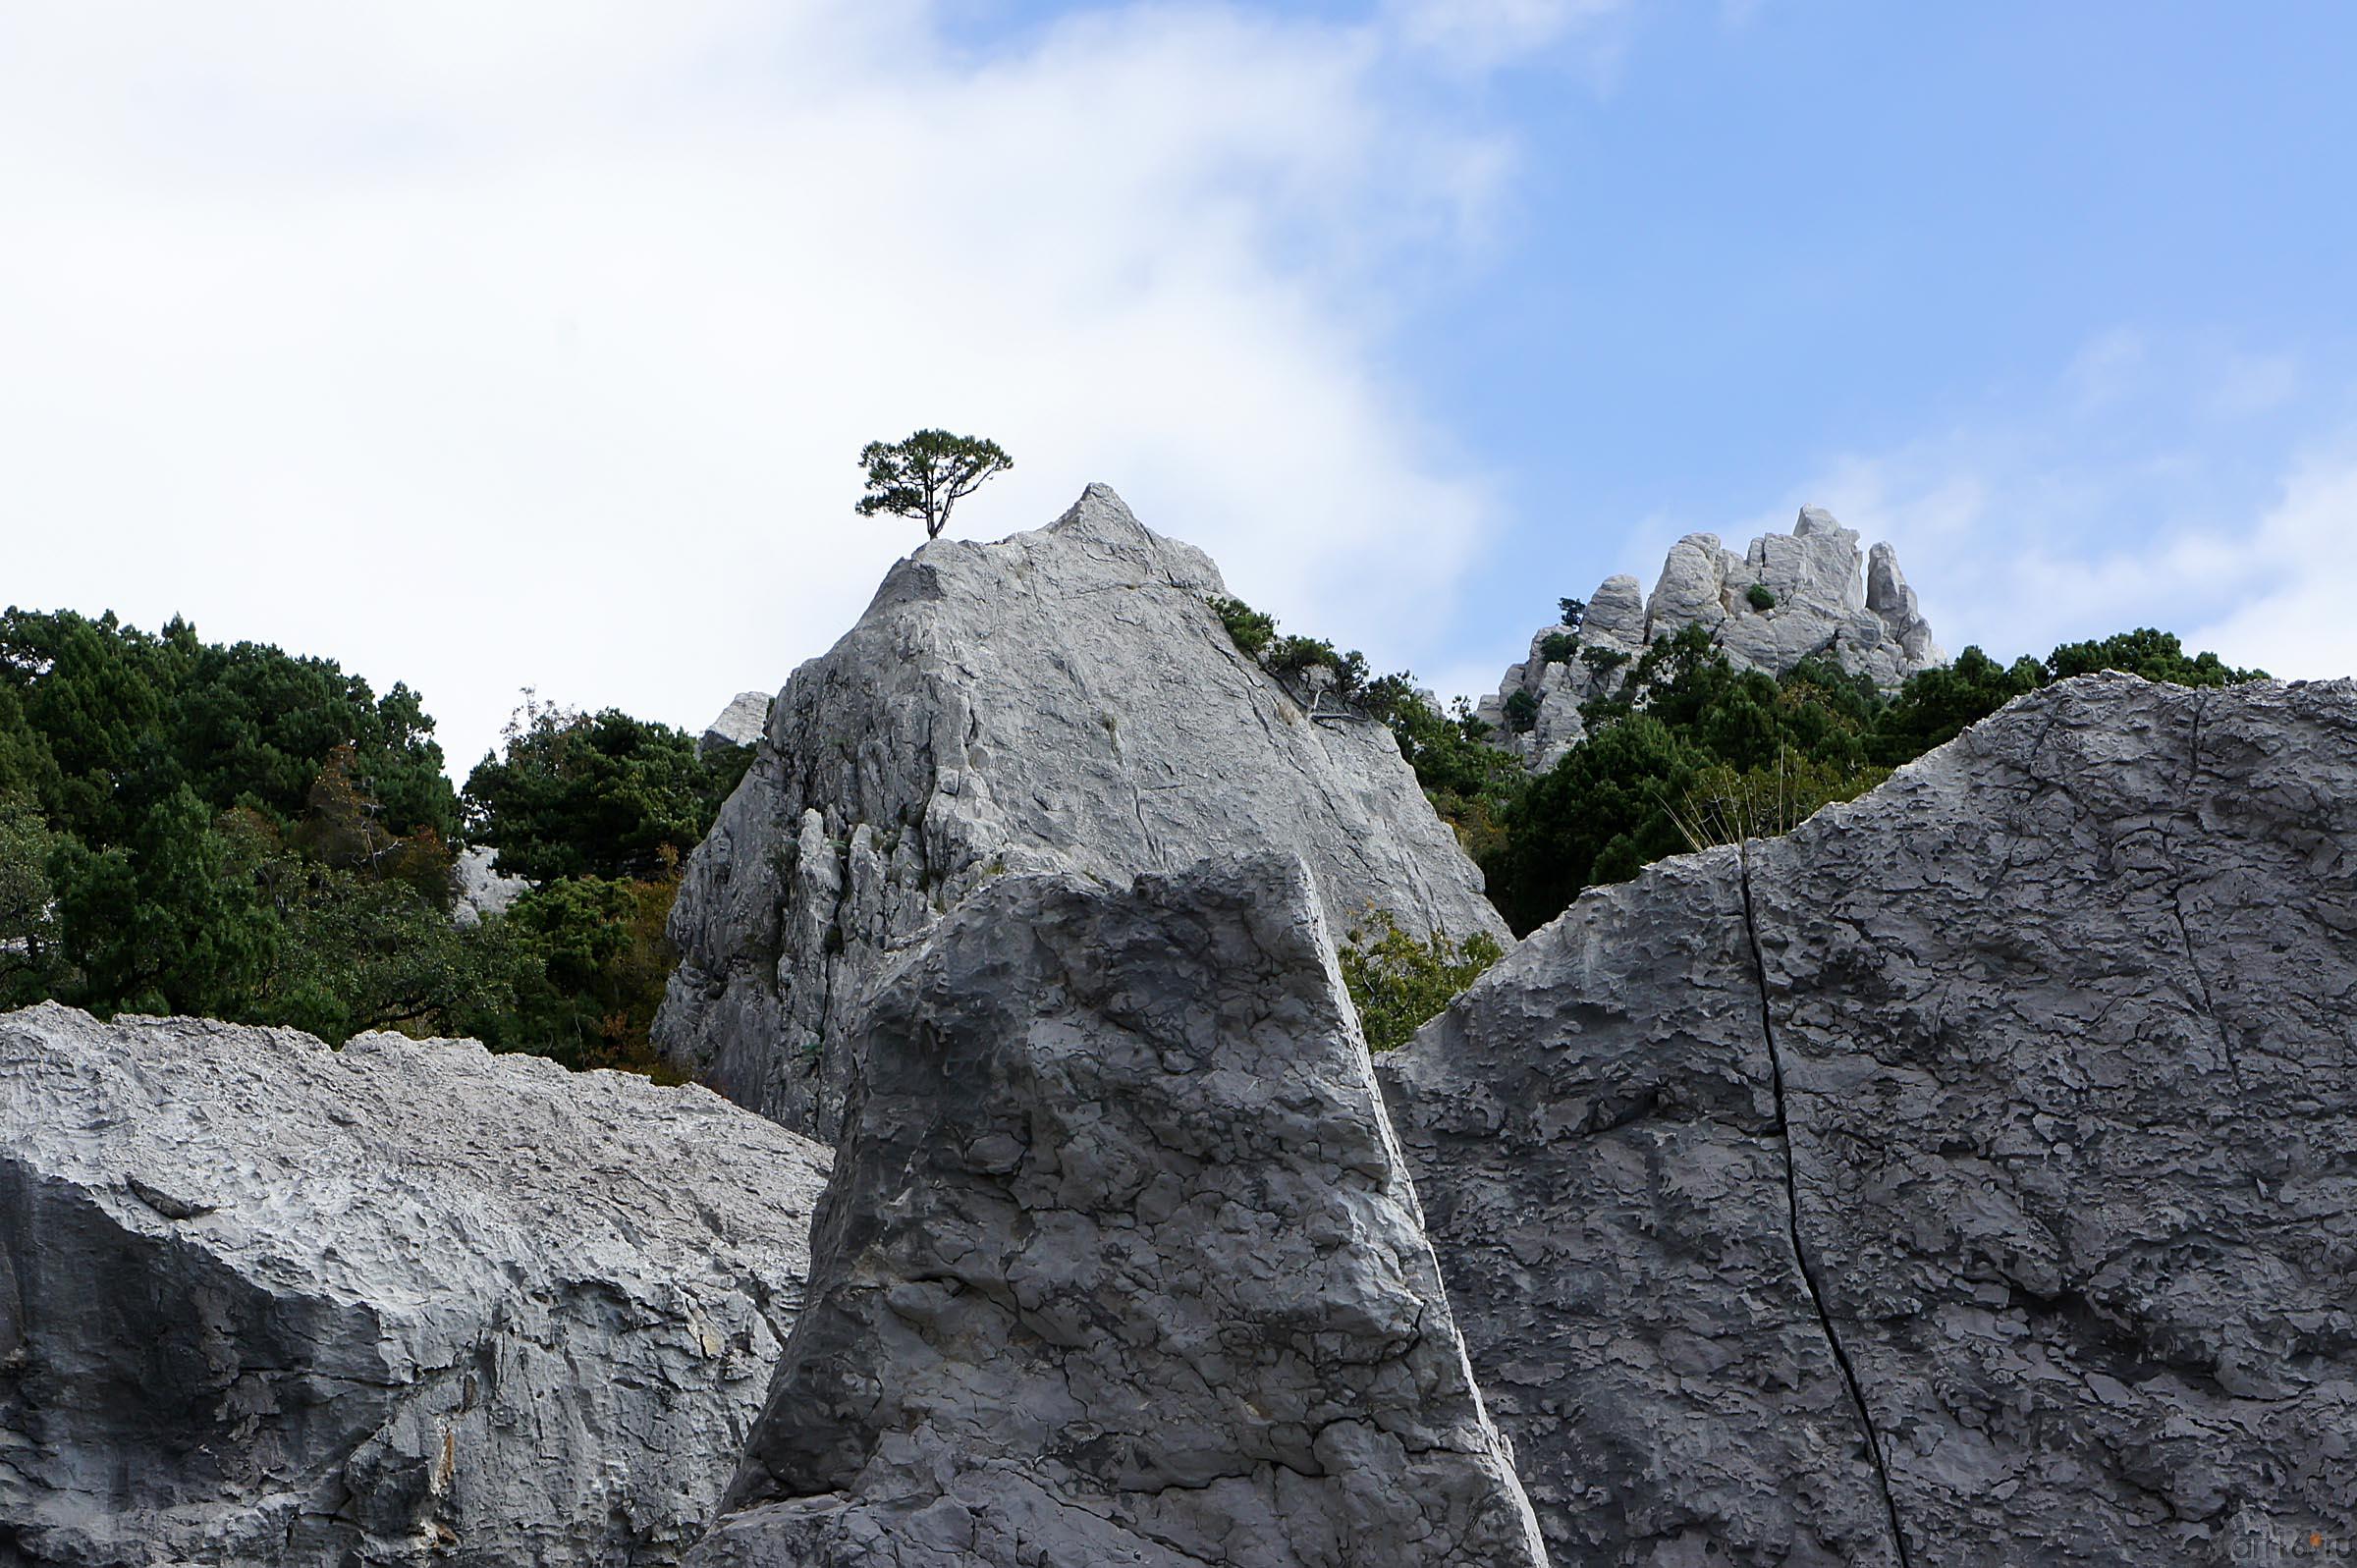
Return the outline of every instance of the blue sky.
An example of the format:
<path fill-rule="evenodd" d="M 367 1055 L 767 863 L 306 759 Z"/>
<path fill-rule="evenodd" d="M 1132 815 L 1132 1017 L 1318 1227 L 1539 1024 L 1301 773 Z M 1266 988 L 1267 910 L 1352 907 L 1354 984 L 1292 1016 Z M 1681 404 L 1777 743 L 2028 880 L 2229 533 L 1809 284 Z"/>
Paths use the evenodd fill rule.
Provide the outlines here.
<path fill-rule="evenodd" d="M 1828 0 L 1392 0 L 1289 6 L 1007 4 L 1000 0 L 612 0 L 247 5 L 234 27 L 156 0 L 0 11 L 0 498 L 12 598 L 275 641 L 422 687 L 461 771 L 490 742 L 519 690 L 697 726 L 740 686 L 772 687 L 848 626 L 906 535 L 849 517 L 860 442 L 936 422 L 998 436 L 1019 466 L 960 511 L 959 531 L 987 537 L 1047 521 L 1091 478 L 1113 482 L 1150 524 L 1212 549 L 1244 596 L 1451 692 L 1490 686 L 1554 604 L 1701 529 L 1740 541 L 1815 503 L 1897 549 L 1945 643 L 2008 654 L 2152 622 L 2292 676 L 2357 673 L 2357 373 L 2351 315 L 2357 15 L 2335 5 L 1854 5 Z"/>

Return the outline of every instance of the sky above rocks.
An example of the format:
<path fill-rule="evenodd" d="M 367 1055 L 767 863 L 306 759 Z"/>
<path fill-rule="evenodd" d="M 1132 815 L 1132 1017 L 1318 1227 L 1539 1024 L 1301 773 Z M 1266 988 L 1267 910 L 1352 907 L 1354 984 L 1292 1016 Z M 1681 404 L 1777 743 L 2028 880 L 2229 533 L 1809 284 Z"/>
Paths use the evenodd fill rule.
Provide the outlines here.
<path fill-rule="evenodd" d="M 1861 0 L 1417 0 L 1260 6 L 749 0 L 179 4 L 0 6 L 0 597 L 276 643 L 421 688 L 462 777 L 526 688 L 699 728 L 739 688 L 772 688 L 848 627 L 916 526 L 854 518 L 859 445 L 929 423 L 995 436 L 1018 464 L 959 510 L 953 532 L 986 538 L 1050 520 L 1093 478 L 1114 484 L 1148 524 L 1211 549 L 1241 596 L 1449 692 L 1490 689 L 1555 603 L 1620 569 L 1650 580 L 1672 539 L 1701 529 L 1740 541 L 1815 503 L 1897 550 L 1944 643 L 2008 655 L 2147 622 L 2182 629 L 2233 661 L 2311 677 L 2357 672 L 2357 334 L 2349 307 L 2357 18 L 2332 4 L 1892 6 Z"/>

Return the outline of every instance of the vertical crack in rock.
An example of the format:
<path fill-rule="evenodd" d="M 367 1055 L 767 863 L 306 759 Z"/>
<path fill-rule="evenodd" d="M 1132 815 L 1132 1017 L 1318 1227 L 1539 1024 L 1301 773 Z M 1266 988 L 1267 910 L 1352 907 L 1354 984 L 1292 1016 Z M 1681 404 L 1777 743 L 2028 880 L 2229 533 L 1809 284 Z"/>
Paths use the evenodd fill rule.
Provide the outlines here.
<path fill-rule="evenodd" d="M 1788 1108 L 1782 1059 L 1774 1021 L 1765 956 L 1759 935 L 1753 900 L 1751 839 L 1739 845 L 1739 875 L 1745 935 L 1758 985 L 1762 1030 L 1768 1055 L 1778 1130 L 1784 1146 L 1782 1166 L 1790 1243 L 1799 1274 L 1857 1416 L 1864 1444 L 1872 1464 L 1900 1568 L 1913 1568 L 1880 1438 L 1858 1376 L 1836 1324 L 1811 1255 L 1803 1239 L 1797 1169 L 1798 1153 Z"/>
<path fill-rule="evenodd" d="M 1737 1568 L 1906 1559 L 1909 1568 L 1985 1568 L 1989 1563 L 2221 1561 L 2292 1533 L 2357 1534 L 2346 1457 L 2356 1425 L 2357 1087 L 2348 1068 L 2357 976 L 2357 682 L 2257 683 L 2203 694 L 2110 673 L 2046 687 L 1779 839 L 1675 857 L 1580 898 L 1380 1067 L 1489 1406 L 1512 1438 L 1559 1563 L 1724 1562 Z M 2249 1058 L 2237 1079 L 2212 1028 Z"/>
<path fill-rule="evenodd" d="M 2179 936 L 2188 967 L 2201 994 L 2202 1013 L 2216 1033 L 2222 1057 L 2238 1094 L 2245 1087 L 2238 1054 L 2225 1021 L 2220 1016 L 2207 973 L 2202 966 L 2183 908 L 2187 880 L 2171 829 L 2165 824 L 2162 837 L 2168 849 L 2171 874 L 2168 895 L 2169 911 Z M 2196 691 L 2192 705 L 2187 772 L 2182 797 L 2190 802 L 2202 769 L 2202 728 L 2209 700 L 2208 691 Z"/>

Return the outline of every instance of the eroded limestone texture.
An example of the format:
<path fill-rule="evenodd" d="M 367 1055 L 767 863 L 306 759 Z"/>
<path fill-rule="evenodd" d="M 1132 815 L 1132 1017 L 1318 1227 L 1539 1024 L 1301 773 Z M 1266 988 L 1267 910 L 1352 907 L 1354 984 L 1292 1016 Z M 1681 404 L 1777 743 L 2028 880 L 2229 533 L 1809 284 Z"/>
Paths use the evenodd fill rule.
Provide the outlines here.
<path fill-rule="evenodd" d="M 967 901 L 882 981 L 815 1242 L 811 1297 L 730 1499 L 737 1511 L 693 1556 L 698 1568 L 784 1564 L 963 1568 L 1245 1565 L 1249 1568 L 1514 1568 L 1544 1561 L 1528 1511 L 1471 1379 L 1304 869 L 1290 856 L 1219 861 L 1117 892 L 1051 875 L 1003 878 Z"/>
<path fill-rule="evenodd" d="M 164 1564 L 610 1566 L 672 1563 L 709 1521 L 800 1301 L 808 1222 L 829 1162 L 826 1151 L 708 1093 L 486 1053 L 478 1044 L 363 1036 L 337 1052 L 301 1033 L 184 1019 L 115 1020 L 45 1004 L 0 1016 L 0 1563 L 87 1568 Z"/>
<path fill-rule="evenodd" d="M 2357 1536 L 2357 687 L 2348 682 L 2191 691 L 2110 675 L 2066 682 L 2017 702 L 1853 804 L 1829 808 L 1786 838 L 1664 862 L 1627 885 L 1593 892 L 1520 947 L 1382 1070 L 1476 1370 L 1561 1563 L 2145 1563 L 2248 1560 L 2256 1542 Z"/>
<path fill-rule="evenodd" d="M 1507 935 L 1452 832 L 1436 818 L 1384 725 L 1336 711 L 1312 712 L 1236 650 L 1208 600 L 1226 590 L 1203 553 L 1147 531 L 1107 487 L 1092 486 L 1057 523 L 993 544 L 934 540 L 894 568 L 858 624 L 826 655 L 798 669 L 773 707 L 767 745 L 690 861 L 670 928 L 684 954 L 655 1030 L 672 1058 L 744 1105 L 831 1139 L 854 1054 L 848 1029 L 882 965 L 988 880 L 1008 872 L 1061 870 L 1121 883 L 1143 871 L 1179 869 L 1208 854 L 1275 849 L 1303 857 L 1337 930 L 1376 905 L 1416 933 Z"/>
<path fill-rule="evenodd" d="M 1946 662 L 1889 545 L 1881 542 L 1861 553 L 1859 535 L 1819 508 L 1802 509 L 1792 532 L 1756 537 L 1741 556 L 1723 547 L 1717 534 L 1689 534 L 1672 546 L 1650 597 L 1630 575 L 1612 575 L 1594 592 L 1579 627 L 1555 624 L 1534 632 L 1526 661 L 1508 668 L 1498 694 L 1482 699 L 1480 716 L 1497 728 L 1496 741 L 1523 758 L 1534 773 L 1548 770 L 1587 733 L 1580 705 L 1617 691 L 1653 641 L 1698 623 L 1735 668 L 1781 674 L 1809 657 L 1826 658 L 1884 686 L 1896 687 L 1910 675 Z M 1514 730 L 1507 706 L 1519 691 L 1531 704 L 1529 729 Z M 1547 658 L 1551 639 L 1565 656 Z"/>

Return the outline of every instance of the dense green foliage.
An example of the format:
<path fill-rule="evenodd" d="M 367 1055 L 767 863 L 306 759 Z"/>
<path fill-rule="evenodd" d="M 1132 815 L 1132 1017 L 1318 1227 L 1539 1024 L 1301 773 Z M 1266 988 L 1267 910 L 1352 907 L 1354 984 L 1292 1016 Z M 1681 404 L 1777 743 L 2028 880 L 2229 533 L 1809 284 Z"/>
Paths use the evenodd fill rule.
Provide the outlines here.
<path fill-rule="evenodd" d="M 929 538 L 939 537 L 956 504 L 995 474 L 1012 469 L 1012 459 L 993 441 L 926 428 L 897 443 L 870 442 L 859 454 L 867 490 L 854 509 L 864 517 L 883 512 L 923 521 Z"/>
<path fill-rule="evenodd" d="M 1368 909 L 1338 951 L 1341 969 L 1370 1050 L 1391 1051 L 1407 1043 L 1421 1026 L 1504 955 L 1501 944 L 1487 934 L 1476 933 L 1460 940 L 1440 932 L 1421 940 L 1402 930 L 1388 911 Z"/>
<path fill-rule="evenodd" d="M 1890 697 L 1830 663 L 1807 660 L 1781 677 L 1734 670 L 1700 626 L 1690 626 L 1640 655 L 1617 686 L 1581 709 L 1590 735 L 1542 777 L 1530 780 L 1497 807 L 1497 827 L 1476 852 L 1488 877 L 1491 895 L 1518 933 L 1553 919 L 1586 887 L 1623 880 L 1654 859 L 1685 849 L 1786 831 L 1829 802 L 1851 798 L 2011 699 L 2056 679 L 2110 668 L 2175 683 L 2216 686 L 2259 677 L 2260 673 L 2229 668 L 2208 653 L 2187 657 L 2175 636 L 2148 629 L 2060 647 L 2043 661 L 2026 657 L 2004 667 L 1970 647 L 1950 666 L 1920 673 Z"/>
<path fill-rule="evenodd" d="M 368 1028 L 469 1035 L 575 1064 L 654 1067 L 646 1035 L 675 957 L 664 934 L 684 856 L 702 838 L 751 757 L 742 747 L 700 760 L 687 734 L 611 710 L 586 715 L 527 700 L 495 752 L 454 792 L 419 696 L 398 683 L 382 696 L 333 663 L 252 644 L 209 645 L 180 620 L 151 636 L 113 619 L 10 611 L 0 621 L 0 1005 L 51 996 L 98 1010 L 171 1011 L 299 1026 L 335 1041 Z M 1436 808 L 1489 875 L 1492 895 L 1516 931 L 1551 919 L 1586 887 L 1620 879 L 1676 850 L 1784 831 L 1829 801 L 1849 798 L 2013 698 L 2056 679 L 2105 669 L 2205 687 L 2257 677 L 2148 628 L 2001 665 L 1974 648 L 1887 695 L 1830 663 L 1807 661 L 1780 677 L 1734 670 L 1700 627 L 1662 639 L 1633 660 L 1560 632 L 1540 650 L 1614 679 L 1582 712 L 1589 737 L 1533 780 L 1460 699 L 1444 713 L 1405 672 L 1373 678 L 1364 658 L 1227 599 L 1213 606 L 1240 652 L 1286 683 L 1323 724 L 1384 724 Z M 1352 932 L 1343 964 L 1371 1042 L 1399 1043 L 1498 955 L 1481 936 L 1413 938 L 1372 913 Z M 454 920 L 454 842 L 493 847 L 499 867 L 533 884 L 505 913 L 468 926 Z M 1564 624 L 1576 627 L 1585 606 L 1564 601 Z"/>
<path fill-rule="evenodd" d="M 1763 583 L 1754 583 L 1746 591 L 1746 601 L 1754 610 L 1765 612 L 1775 608 L 1778 601 L 1774 592 Z"/>
<path fill-rule="evenodd" d="M 367 1028 L 467 1034 L 583 1065 L 651 1065 L 645 1034 L 673 958 L 662 936 L 683 854 L 699 839 L 751 755 L 740 749 L 701 763 L 685 733 L 608 711 L 589 718 L 526 702 L 500 755 L 486 758 L 460 800 L 418 696 L 398 683 L 382 697 L 332 663 L 254 644 L 207 645 L 182 621 L 151 636 L 113 619 L 10 611 L 0 622 L 0 1004 L 53 997 L 100 1011 L 170 1011 L 301 1027 L 337 1041 Z M 505 916 L 465 927 L 454 921 L 454 844 L 463 830 L 535 884 Z"/>
<path fill-rule="evenodd" d="M 468 837 L 497 850 L 497 870 L 540 882 L 572 877 L 652 877 L 682 860 L 701 838 L 751 759 L 750 747 L 725 748 L 709 761 L 699 760 L 691 736 L 610 709 L 589 716 L 535 702 L 527 702 L 508 728 L 503 755 L 485 757 L 469 777 L 464 794 Z"/>
<path fill-rule="evenodd" d="M 1259 660 L 1275 638 L 1277 622 L 1273 617 L 1256 611 L 1242 601 L 1233 598 L 1213 598 L 1210 603 L 1237 649 L 1250 659 Z"/>

